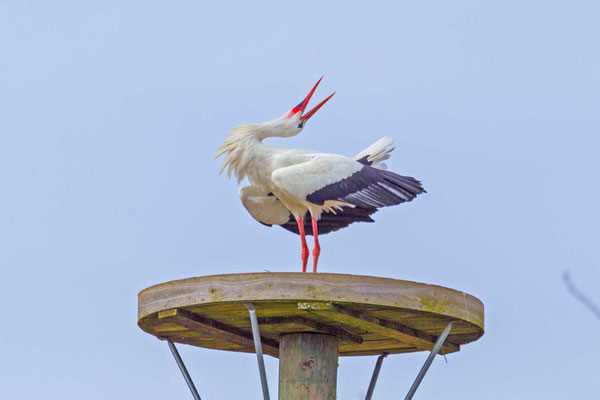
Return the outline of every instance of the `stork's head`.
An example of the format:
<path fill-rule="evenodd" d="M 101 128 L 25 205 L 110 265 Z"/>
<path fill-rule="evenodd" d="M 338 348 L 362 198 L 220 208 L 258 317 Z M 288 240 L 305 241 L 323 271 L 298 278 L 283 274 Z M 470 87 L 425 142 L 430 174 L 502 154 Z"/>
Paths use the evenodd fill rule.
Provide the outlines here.
<path fill-rule="evenodd" d="M 299 104 L 287 112 L 281 117 L 265 124 L 271 128 L 272 136 L 289 137 L 297 135 L 304 127 L 307 121 L 336 93 L 333 93 L 305 114 L 304 112 L 312 96 L 323 77 L 321 77 L 308 94 Z"/>

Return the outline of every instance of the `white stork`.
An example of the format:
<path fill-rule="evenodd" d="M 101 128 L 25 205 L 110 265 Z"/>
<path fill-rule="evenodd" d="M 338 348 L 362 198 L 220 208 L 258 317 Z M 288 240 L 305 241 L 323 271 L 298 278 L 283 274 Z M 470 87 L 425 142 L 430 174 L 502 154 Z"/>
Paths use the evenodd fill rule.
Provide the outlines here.
<path fill-rule="evenodd" d="M 309 118 L 333 96 L 335 92 L 304 115 L 305 108 L 320 82 L 321 78 L 302 102 L 281 117 L 265 123 L 240 125 L 233 129 L 230 135 L 220 147 L 218 157 L 227 153 L 221 172 L 228 166 L 227 175 L 235 174 L 239 184 L 247 175 L 251 185 L 240 187 L 239 196 L 244 206 L 253 218 L 267 226 L 278 225 L 301 236 L 302 271 L 306 272 L 309 251 L 306 242 L 305 234 L 314 235 L 313 262 L 313 272 L 316 272 L 320 251 L 318 233 L 325 234 L 347 226 L 354 222 L 375 222 L 369 217 L 381 207 L 395 205 L 413 200 L 417 195 L 425 192 L 419 181 L 411 177 L 402 176 L 386 170 L 386 165 L 381 162 L 391 157 L 393 138 L 384 137 L 352 158 L 339 155 L 264 145 L 263 139 L 270 137 L 292 137 L 301 132 Z M 309 212 L 311 221 L 304 219 Z"/>

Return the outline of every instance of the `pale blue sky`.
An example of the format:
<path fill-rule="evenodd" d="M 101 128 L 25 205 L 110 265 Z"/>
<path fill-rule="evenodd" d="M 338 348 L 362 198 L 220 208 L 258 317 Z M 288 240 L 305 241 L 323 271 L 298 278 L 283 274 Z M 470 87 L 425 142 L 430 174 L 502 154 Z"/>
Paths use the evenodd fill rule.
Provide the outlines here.
<path fill-rule="evenodd" d="M 599 209 L 600 3 L 589 1 L 462 1 L 370 3 L 258 3 L 123 1 L 4 1 L 0 2 L 0 319 L 0 397 L 4 399 L 189 399 L 189 394 L 166 345 L 136 327 L 136 295 L 142 288 L 168 280 L 215 273 L 299 270 L 299 238 L 283 230 L 261 226 L 248 216 L 238 200 L 236 183 L 221 176 L 215 150 L 235 124 L 271 120 L 296 104 L 322 74 L 326 76 L 314 99 L 338 92 L 297 137 L 271 143 L 353 155 L 386 134 L 396 137 L 397 148 L 388 164 L 392 170 L 421 179 L 429 193 L 411 203 L 376 213 L 376 223 L 358 225 L 322 238 L 321 271 L 394 277 L 448 286 L 475 295 L 486 304 L 486 335 L 460 352 L 435 362 L 415 398 L 482 399 L 595 399 L 600 389 L 597 364 L 600 323 L 565 291 L 560 274 L 569 268 L 574 282 L 599 302 Z M 204 399 L 259 399 L 261 394 L 254 356 L 179 347 Z M 424 353 L 387 358 L 374 396 L 381 399 L 402 398 L 426 357 Z M 339 399 L 363 399 L 376 358 L 341 358 L 339 376 Z M 269 357 L 267 365 L 272 393 L 276 392 L 277 362 Z"/>

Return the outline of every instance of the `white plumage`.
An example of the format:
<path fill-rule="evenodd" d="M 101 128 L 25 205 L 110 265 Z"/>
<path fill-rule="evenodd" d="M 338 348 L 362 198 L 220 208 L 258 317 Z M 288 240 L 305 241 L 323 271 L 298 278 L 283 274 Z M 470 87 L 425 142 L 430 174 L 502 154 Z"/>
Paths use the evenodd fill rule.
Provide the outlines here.
<path fill-rule="evenodd" d="M 290 212 L 282 202 L 263 187 L 254 185 L 240 187 L 238 194 L 242 203 L 246 209 L 255 220 L 266 225 L 282 225 L 288 222 L 290 218 Z"/>
<path fill-rule="evenodd" d="M 288 137 L 297 135 L 304 127 L 307 121 L 333 94 L 327 98 L 305 115 L 305 109 L 320 80 L 303 101 L 280 118 L 261 124 L 241 125 L 233 129 L 230 135 L 221 146 L 217 157 L 226 154 L 222 170 L 226 169 L 229 177 L 233 174 L 240 183 L 246 176 L 252 185 L 239 188 L 240 200 L 253 218 L 265 225 L 278 225 L 301 235 L 303 272 L 309 255 L 304 233 L 312 234 L 315 239 L 313 254 L 313 269 L 315 273 L 320 252 L 318 233 L 329 233 L 357 221 L 372 222 L 371 216 L 378 208 L 409 201 L 424 191 L 419 182 L 413 178 L 401 176 L 389 171 L 383 161 L 387 160 L 393 150 L 393 137 L 384 137 L 352 158 L 339 155 L 269 146 L 262 143 L 266 137 Z M 304 219 L 308 212 L 311 216 L 310 223 Z"/>
<path fill-rule="evenodd" d="M 284 204 L 268 190 L 260 186 L 254 185 L 248 185 L 240 188 L 238 194 L 244 206 L 253 218 L 260 223 L 267 225 L 282 225 L 290 221 L 290 212 Z M 385 170 L 387 166 L 381 161 L 388 159 L 394 148 L 392 147 L 393 141 L 393 137 L 384 137 L 352 158 L 356 161 L 368 155 L 368 160 L 373 163 L 372 167 Z M 304 163 L 296 165 L 305 169 Z M 317 189 L 323 188 L 324 183 L 321 183 Z M 315 179 L 319 180 L 319 175 L 315 175 Z M 321 156 L 330 156 L 327 154 L 321 154 Z M 284 184 L 286 182 L 281 178 Z"/>
<path fill-rule="evenodd" d="M 354 160 L 359 160 L 367 156 L 367 161 L 372 163 L 371 166 L 379 169 L 386 170 L 388 166 L 382 162 L 390 158 L 392 151 L 396 148 L 392 147 L 394 140 L 392 137 L 383 137 L 378 141 L 359 153 L 354 158 Z"/>

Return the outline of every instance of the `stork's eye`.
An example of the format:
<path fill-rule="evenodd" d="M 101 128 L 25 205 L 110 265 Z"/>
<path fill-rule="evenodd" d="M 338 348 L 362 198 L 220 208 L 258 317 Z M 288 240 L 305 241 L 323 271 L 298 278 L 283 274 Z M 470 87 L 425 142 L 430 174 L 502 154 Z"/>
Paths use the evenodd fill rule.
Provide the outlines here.
<path fill-rule="evenodd" d="M 304 121 L 303 121 L 299 123 L 298 128 L 301 128 L 299 129 L 303 128 Z"/>

